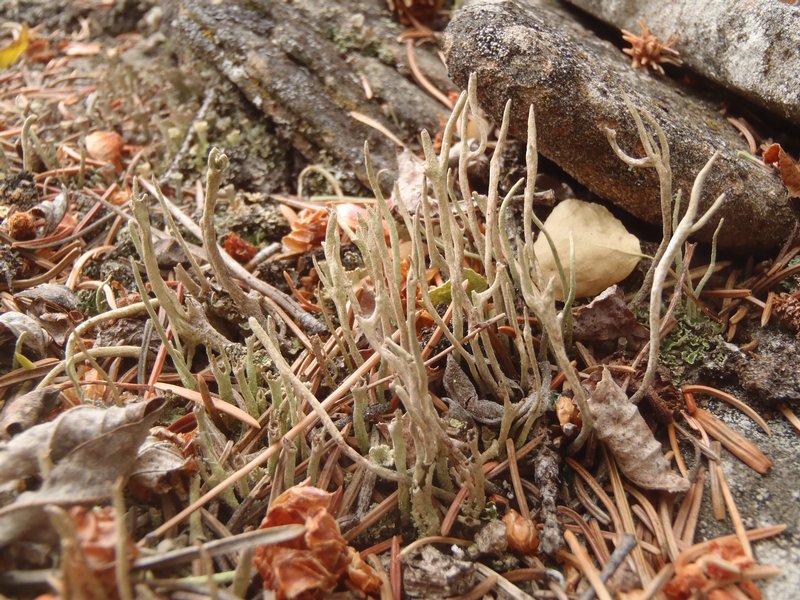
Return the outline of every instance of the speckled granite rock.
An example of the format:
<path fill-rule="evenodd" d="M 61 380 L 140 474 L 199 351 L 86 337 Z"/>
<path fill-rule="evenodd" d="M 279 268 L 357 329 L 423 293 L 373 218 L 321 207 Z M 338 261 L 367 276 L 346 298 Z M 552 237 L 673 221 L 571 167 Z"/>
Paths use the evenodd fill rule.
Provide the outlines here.
<path fill-rule="evenodd" d="M 528 107 L 532 102 L 536 111 L 540 151 L 593 191 L 636 216 L 651 223 L 660 223 L 657 177 L 652 169 L 631 169 L 613 154 L 606 137 L 606 126 L 616 130 L 621 147 L 637 156 L 641 154 L 633 122 L 623 102 L 624 93 L 654 116 L 666 132 L 671 148 L 674 188 L 689 192 L 696 175 L 716 148 L 721 150 L 721 157 L 708 178 L 702 202 L 707 207 L 721 191 L 729 196 L 720 213 L 727 220 L 719 238 L 719 246 L 742 251 L 772 250 L 790 233 L 795 222 L 780 178 L 737 156 L 738 151 L 747 149 L 734 128 L 718 113 L 717 106 L 696 96 L 694 92 L 640 70 L 631 69 L 625 54 L 583 29 L 560 9 L 514 0 L 484 0 L 473 2 L 455 14 L 445 33 L 445 52 L 452 80 L 463 89 L 471 72 L 477 72 L 480 103 L 498 121 L 508 97 L 513 101 L 511 130 L 524 138 Z M 709 241 L 717 222 L 713 222 L 698 234 L 698 239 Z"/>
<path fill-rule="evenodd" d="M 796 124 L 800 124 L 800 7 L 777 1 L 749 0 L 673 0 L 669 2 L 656 2 L 644 0 L 566 0 L 617 28 L 639 33 L 637 21 L 642 18 L 653 33 L 664 39 L 675 32 L 681 36 L 678 47 L 685 66 L 714 82 L 746 97 Z"/>

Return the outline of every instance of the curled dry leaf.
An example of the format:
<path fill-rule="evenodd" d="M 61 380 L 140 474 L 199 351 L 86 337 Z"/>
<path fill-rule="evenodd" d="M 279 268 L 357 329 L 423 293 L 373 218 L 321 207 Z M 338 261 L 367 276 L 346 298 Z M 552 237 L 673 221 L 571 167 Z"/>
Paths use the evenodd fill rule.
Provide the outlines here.
<path fill-rule="evenodd" d="M 11 339 L 15 340 L 24 335 L 22 342 L 23 346 L 32 350 L 40 356 L 44 354 L 47 345 L 51 339 L 49 335 L 36 320 L 29 316 L 16 311 L 11 311 L 0 314 L 0 346 Z"/>
<path fill-rule="evenodd" d="M 474 385 L 465 372 L 458 364 L 451 354 L 448 354 L 443 380 L 443 384 L 450 398 L 443 398 L 450 405 L 450 413 L 452 417 L 469 422 L 473 420 L 485 424 L 499 424 L 503 418 L 504 409 L 502 405 L 479 397 Z M 461 418 L 466 411 L 467 419 Z"/>
<path fill-rule="evenodd" d="M 625 279 L 633 270 L 640 259 L 641 251 L 639 240 L 625 229 L 624 225 L 603 206 L 575 199 L 568 199 L 558 204 L 543 224 L 552 239 L 557 253 L 568 280 L 570 275 L 570 236 L 574 246 L 576 297 L 585 297 L 600 293 L 608 287 Z M 546 237 L 540 234 L 534 243 L 534 249 L 544 280 L 555 277 L 556 296 L 561 301 L 564 297 L 554 257 Z"/>
<path fill-rule="evenodd" d="M 116 550 L 118 535 L 113 507 L 106 506 L 101 508 L 74 507 L 68 510 L 68 516 L 72 523 L 77 544 L 65 547 L 62 562 L 63 584 L 73 597 L 114 599 L 120 597 L 118 589 L 115 570 Z M 138 556 L 138 547 L 128 538 L 125 549 L 129 562 Z"/>
<path fill-rule="evenodd" d="M 178 445 L 182 440 L 164 428 L 154 428 L 139 448 L 136 457 L 134 466 L 130 476 L 130 487 L 138 498 L 145 498 L 153 494 L 163 494 L 173 489 L 175 482 L 172 477 L 182 472 L 194 470 L 194 464 L 191 457 L 185 455 L 182 446 Z"/>
<path fill-rule="evenodd" d="M 46 236 L 54 232 L 66 214 L 68 207 L 68 198 L 66 193 L 60 193 L 51 200 L 47 200 L 40 202 L 30 209 L 30 213 L 35 217 L 38 223 L 42 223 L 42 228 L 41 235 Z"/>
<path fill-rule="evenodd" d="M 683 492 L 689 489 L 690 482 L 674 472 L 662 454 L 661 445 L 656 439 L 639 412 L 637 406 L 632 403 L 621 388 L 613 379 L 609 370 L 604 368 L 601 379 L 590 398 L 589 410 L 595 420 L 594 429 L 598 438 L 604 442 L 616 460 L 620 469 L 632 482 L 646 489 L 658 489 L 673 492 Z"/>
<path fill-rule="evenodd" d="M 281 239 L 284 253 L 289 255 L 300 254 L 319 247 L 325 238 L 328 221 L 328 213 L 326 209 L 311 209 L 305 208 L 300 211 L 296 217 L 290 220 L 291 232 Z M 359 217 L 366 218 L 366 211 L 362 206 L 350 203 L 340 203 L 335 206 L 338 221 L 344 223 L 352 229 L 357 229 L 359 221 Z"/>
<path fill-rule="evenodd" d="M 30 392 L 19 395 L 6 402 L 0 414 L 0 436 L 11 437 L 16 435 L 36 424 L 41 416 L 45 415 L 55 408 L 60 394 L 59 387 L 49 386 L 42 389 L 36 389 Z"/>
<path fill-rule="evenodd" d="M 124 143 L 123 139 L 120 134 L 114 131 L 105 131 L 101 130 L 90 133 L 86 138 L 85 142 L 88 155 L 93 159 L 108 162 L 112 164 L 118 172 L 122 170 L 122 163 L 121 156 Z"/>
<path fill-rule="evenodd" d="M 290 524 L 303 524 L 306 528 L 305 534 L 300 538 L 276 545 L 260 546 L 255 551 L 253 562 L 262 579 L 265 590 L 273 590 L 278 598 L 316 598 L 333 591 L 340 581 L 346 580 L 361 593 L 376 592 L 380 587 L 380 580 L 372 568 L 362 561 L 358 553 L 346 543 L 340 532 L 338 524 L 329 511 L 332 495 L 320 489 L 308 486 L 295 486 L 282 494 L 273 502 L 260 526 L 264 528 Z"/>
<path fill-rule="evenodd" d="M 135 464 L 132 460 L 166 403 L 164 398 L 155 398 L 148 401 L 130 404 L 122 407 L 100 408 L 84 405 L 66 411 L 53 421 L 34 426 L 18 435 L 9 442 L 0 446 L 0 485 L 17 486 L 20 479 L 37 478 L 42 480 L 39 489 L 22 493 L 10 504 L 0 509 L 0 547 L 26 534 L 47 540 L 51 532 L 45 525 L 48 521 L 43 512 L 45 504 L 73 504 L 98 501 L 109 496 L 112 484 L 120 477 L 127 477 Z M 46 473 L 41 470 L 43 465 L 50 465 Z"/>
<path fill-rule="evenodd" d="M 764 151 L 763 156 L 764 161 L 768 164 L 777 164 L 782 179 L 790 198 L 800 198 L 800 165 L 787 154 L 779 144 L 772 144 Z"/>
<path fill-rule="evenodd" d="M 522 554 L 533 554 L 537 551 L 539 544 L 538 534 L 535 525 L 531 519 L 526 519 L 519 513 L 513 509 L 509 509 L 503 517 L 502 521 L 506 525 L 507 535 L 507 539 L 509 547 Z"/>
<path fill-rule="evenodd" d="M 66 311 L 76 311 L 80 310 L 80 303 L 75 293 L 68 287 L 64 285 L 45 283 L 19 292 L 14 294 L 15 299 L 21 298 L 35 301 L 40 300 L 48 304 L 59 308 Z"/>
<path fill-rule="evenodd" d="M 424 174 L 425 162 L 412 153 L 409 149 L 405 148 L 397 154 L 398 174 L 397 185 L 393 190 L 391 198 L 391 206 L 402 203 L 411 215 L 416 213 L 424 196 L 424 185 L 425 179 Z"/>

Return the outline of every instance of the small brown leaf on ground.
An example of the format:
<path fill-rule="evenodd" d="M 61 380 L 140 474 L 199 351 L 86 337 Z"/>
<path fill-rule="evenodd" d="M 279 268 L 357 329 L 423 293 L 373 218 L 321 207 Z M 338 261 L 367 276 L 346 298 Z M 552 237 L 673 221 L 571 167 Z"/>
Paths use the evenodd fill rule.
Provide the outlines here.
<path fill-rule="evenodd" d="M 570 274 L 570 242 L 573 246 L 575 259 L 575 297 L 592 296 L 625 279 L 633 270 L 640 260 L 641 248 L 639 242 L 609 210 L 599 204 L 573 199 L 567 199 L 558 204 L 544 223 L 544 228 L 550 235 L 568 281 Z M 545 282 L 551 277 L 556 277 L 556 297 L 561 301 L 564 297 L 553 252 L 545 236 L 541 233 L 534 243 L 534 249 Z"/>
<path fill-rule="evenodd" d="M 75 530 L 77 545 L 68 547 L 65 551 L 62 561 L 62 571 L 64 575 L 64 584 L 75 597 L 116 599 L 120 597 L 115 570 L 116 550 L 118 535 L 113 508 L 108 506 L 100 508 L 74 507 L 67 511 Z M 129 539 L 126 544 L 127 560 L 135 559 L 138 554 L 137 546 Z"/>
<path fill-rule="evenodd" d="M 604 368 L 602 377 L 590 399 L 589 410 L 595 420 L 595 431 L 599 439 L 603 441 L 615 458 L 620 469 L 632 482 L 646 489 L 659 489 L 674 492 L 685 492 L 689 486 L 689 481 L 672 471 L 668 462 L 663 456 L 661 445 L 656 439 L 639 412 L 637 406 L 632 403 L 621 388 L 613 379 L 609 370 Z"/>
<path fill-rule="evenodd" d="M 230 232 L 225 238 L 223 245 L 226 252 L 239 263 L 246 263 L 254 257 L 257 251 L 255 246 L 234 232 Z"/>
<path fill-rule="evenodd" d="M 624 338 L 635 348 L 639 348 L 648 338 L 649 334 L 647 329 L 639 323 L 625 301 L 624 293 L 619 286 L 614 285 L 601 292 L 591 303 L 576 310 L 574 314 L 574 327 L 573 334 L 575 340 L 588 343 L 600 343 L 615 342 L 620 338 Z"/>

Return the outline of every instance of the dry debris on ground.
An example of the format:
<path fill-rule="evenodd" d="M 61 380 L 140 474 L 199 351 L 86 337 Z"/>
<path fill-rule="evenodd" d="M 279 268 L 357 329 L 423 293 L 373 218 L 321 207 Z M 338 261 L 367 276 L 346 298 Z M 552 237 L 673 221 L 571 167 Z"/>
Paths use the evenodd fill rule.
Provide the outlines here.
<path fill-rule="evenodd" d="M 109 35 L 121 18 L 108 3 L 87 3 L 58 19 L 21 26 L 0 57 L 0 332 L 0 592 L 17 597 L 134 598 L 259 597 L 263 589 L 280 598 L 353 597 L 436 598 L 761 598 L 757 582 L 781 572 L 756 560 L 754 544 L 784 531 L 779 514 L 766 526 L 746 528 L 721 461 L 723 448 L 761 475 L 773 468 L 772 459 L 697 400 L 706 395 L 729 403 L 769 433 L 760 411 L 701 379 L 730 367 L 798 427 L 789 392 L 773 395 L 745 353 L 756 348 L 729 344 L 779 326 L 797 331 L 797 240 L 768 262 L 717 261 L 715 245 L 707 265 L 697 266 L 689 239 L 725 199 L 697 207 L 714 156 L 696 176 L 684 217 L 674 217 L 667 141 L 657 121 L 627 102 L 642 156 L 609 140 L 624 163 L 657 171 L 665 236 L 646 275 L 634 270 L 643 253 L 638 239 L 605 208 L 569 199 L 541 220 L 562 187 L 539 175 L 535 112 L 526 108 L 528 133 L 520 144 L 508 138 L 510 108 L 492 125 L 478 105 L 479 82 L 470 78 L 468 91 L 438 90 L 453 112 L 438 130 L 402 142 L 394 190 L 383 189 L 366 145 L 362 178 L 372 185 L 362 196 L 346 196 L 332 164 L 296 165 L 263 123 L 217 78 L 202 92 L 196 67 L 177 64 L 159 24 L 161 7 L 139 2 L 138 28 Z M 408 27 L 404 40 L 429 40 L 442 2 L 397 0 L 390 6 Z M 611 238 L 558 222 L 558 211 L 586 208 Z M 733 534 L 697 540 L 699 514 L 708 505 Z M 778 161 L 788 187 L 797 167 L 782 149 L 769 149 L 765 161 Z M 308 182 L 328 195 L 304 195 Z"/>

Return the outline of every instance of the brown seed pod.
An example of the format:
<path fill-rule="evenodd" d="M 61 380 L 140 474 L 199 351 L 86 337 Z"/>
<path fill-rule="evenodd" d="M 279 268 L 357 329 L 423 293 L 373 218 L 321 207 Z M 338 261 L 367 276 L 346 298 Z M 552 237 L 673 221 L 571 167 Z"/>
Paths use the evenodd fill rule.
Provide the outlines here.
<path fill-rule="evenodd" d="M 10 236 L 15 240 L 22 241 L 36 238 L 37 219 L 28 211 L 16 212 L 9 217 L 6 221 L 6 225 Z"/>
<path fill-rule="evenodd" d="M 94 159 L 109 162 L 113 165 L 118 172 L 122 170 L 122 165 L 121 156 L 124 142 L 120 134 L 114 131 L 95 131 L 87 136 L 85 142 L 88 155 Z"/>
<path fill-rule="evenodd" d="M 534 554 L 538 548 L 539 544 L 538 532 L 532 520 L 524 518 L 521 514 L 511 508 L 503 517 L 502 521 L 506 525 L 508 546 L 514 550 L 522 554 Z"/>
<path fill-rule="evenodd" d="M 594 430 L 598 438 L 603 441 L 616 460 L 620 469 L 630 481 L 646 489 L 658 489 L 673 492 L 684 492 L 689 488 L 690 482 L 673 471 L 662 453 L 661 445 L 656 439 L 636 407 L 613 379 L 609 370 L 604 368 L 602 377 L 590 399 L 588 407 L 594 419 Z"/>

